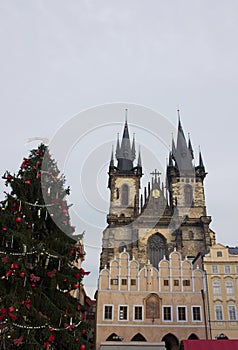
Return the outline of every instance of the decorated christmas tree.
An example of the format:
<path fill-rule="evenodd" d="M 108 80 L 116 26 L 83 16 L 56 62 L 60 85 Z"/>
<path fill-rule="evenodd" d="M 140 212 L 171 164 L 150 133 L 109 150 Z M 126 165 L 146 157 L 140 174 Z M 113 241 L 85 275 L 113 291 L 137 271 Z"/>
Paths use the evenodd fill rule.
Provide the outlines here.
<path fill-rule="evenodd" d="M 87 339 L 88 328 L 83 307 L 80 303 L 80 288 L 83 277 L 86 273 L 79 263 L 84 257 L 83 245 L 73 239 L 74 227 L 70 225 L 69 208 L 65 199 L 70 189 L 64 189 L 65 179 L 60 174 L 56 162 L 52 159 L 47 146 L 42 144 L 36 149 L 32 150 L 28 158 L 25 158 L 17 175 L 6 172 L 3 177 L 8 188 L 5 198 L 0 204 L 0 345 L 0 349 L 82 349 L 90 349 Z"/>

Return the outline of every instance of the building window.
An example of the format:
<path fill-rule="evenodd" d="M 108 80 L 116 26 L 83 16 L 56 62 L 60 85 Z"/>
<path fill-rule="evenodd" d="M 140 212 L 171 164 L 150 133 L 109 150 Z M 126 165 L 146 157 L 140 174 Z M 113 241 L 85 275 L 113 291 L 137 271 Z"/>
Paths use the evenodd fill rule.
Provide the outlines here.
<path fill-rule="evenodd" d="M 185 204 L 190 205 L 192 204 L 193 198 L 193 191 L 191 186 L 190 185 L 186 185 L 184 189 L 184 192 Z"/>
<path fill-rule="evenodd" d="M 190 280 L 186 280 L 188 279 L 184 280 L 183 281 L 183 286 L 190 286 Z"/>
<path fill-rule="evenodd" d="M 222 305 L 215 305 L 215 320 L 218 321 L 222 321 L 223 319 L 223 312 Z"/>
<path fill-rule="evenodd" d="M 127 320 L 128 318 L 128 307 L 126 306 L 121 306 L 123 305 L 119 306 L 119 320 Z"/>
<path fill-rule="evenodd" d="M 229 295 L 234 295 L 234 288 L 233 281 L 226 281 L 225 284 L 226 290 L 226 294 Z"/>
<path fill-rule="evenodd" d="M 228 312 L 229 320 L 232 321 L 236 321 L 237 317 L 236 319 L 236 309 L 235 305 L 228 305 Z"/>
<path fill-rule="evenodd" d="M 123 206 L 127 206 L 128 205 L 129 195 L 129 188 L 127 184 L 123 184 L 121 188 L 121 203 Z"/>
<path fill-rule="evenodd" d="M 220 281 L 213 281 L 212 285 L 213 287 L 213 294 L 216 295 L 221 295 L 221 288 Z"/>
<path fill-rule="evenodd" d="M 217 251 L 217 257 L 222 257 L 222 251 Z"/>
<path fill-rule="evenodd" d="M 141 306 L 134 306 L 134 320 L 138 321 L 142 321 L 143 319 L 143 307 Z"/>
<path fill-rule="evenodd" d="M 194 233 L 191 231 L 189 231 L 189 239 L 192 240 L 194 239 Z"/>
<path fill-rule="evenodd" d="M 192 308 L 192 313 L 193 321 L 201 321 L 201 307 L 199 306 L 195 306 L 193 307 Z"/>
<path fill-rule="evenodd" d="M 166 321 L 172 321 L 172 310 L 171 306 L 163 306 L 163 320 Z"/>
<path fill-rule="evenodd" d="M 104 320 L 113 320 L 113 306 L 111 305 L 104 305 Z"/>
<path fill-rule="evenodd" d="M 219 270 L 217 265 L 212 265 L 212 273 L 214 274 L 218 274 Z"/>
<path fill-rule="evenodd" d="M 164 286 L 169 286 L 169 280 L 165 279 L 167 280 L 164 280 Z"/>
<path fill-rule="evenodd" d="M 111 279 L 111 285 L 118 285 L 118 279 Z"/>
<path fill-rule="evenodd" d="M 178 306 L 177 309 L 177 317 L 178 321 L 186 321 L 186 307 L 184 306 Z"/>
<path fill-rule="evenodd" d="M 176 279 L 174 281 L 174 286 L 179 286 L 179 281 L 180 280 Z"/>
<path fill-rule="evenodd" d="M 225 265 L 224 268 L 224 273 L 226 274 L 230 274 L 231 272 L 231 266 L 229 265 Z"/>
<path fill-rule="evenodd" d="M 154 267 L 158 268 L 158 266 L 159 262 L 163 259 L 166 254 L 166 240 L 160 233 L 156 233 L 149 237 L 147 247 L 148 245 L 148 253 L 149 259 L 151 263 Z"/>
<path fill-rule="evenodd" d="M 136 285 L 136 279 L 131 279 L 131 285 L 134 286 Z"/>
<path fill-rule="evenodd" d="M 127 279 L 122 279 L 121 283 L 122 281 L 122 285 L 127 285 Z"/>

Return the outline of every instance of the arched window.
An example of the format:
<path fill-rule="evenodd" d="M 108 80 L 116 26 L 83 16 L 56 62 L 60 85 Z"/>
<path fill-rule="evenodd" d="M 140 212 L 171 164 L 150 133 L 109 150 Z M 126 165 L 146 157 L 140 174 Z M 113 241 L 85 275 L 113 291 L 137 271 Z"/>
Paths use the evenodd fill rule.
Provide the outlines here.
<path fill-rule="evenodd" d="M 118 336 L 116 333 L 112 333 L 106 340 L 107 341 L 122 341 L 122 337 Z"/>
<path fill-rule="evenodd" d="M 174 335 L 170 333 L 166 334 L 162 339 L 163 342 L 164 340 L 166 347 L 166 349 L 169 350 L 178 349 L 179 347 L 179 342 L 178 338 Z"/>
<path fill-rule="evenodd" d="M 159 261 L 163 259 L 166 254 L 166 239 L 159 233 L 155 233 L 155 234 L 151 236 L 148 240 L 148 256 L 152 265 L 157 268 L 158 268 L 158 265 Z"/>
<path fill-rule="evenodd" d="M 194 333 L 190 334 L 191 335 L 187 338 L 190 340 L 197 340 L 200 338 L 195 334 Z"/>
<path fill-rule="evenodd" d="M 184 188 L 184 192 L 185 204 L 187 205 L 191 205 L 193 201 L 193 191 L 192 186 L 188 185 L 187 184 Z"/>
<path fill-rule="evenodd" d="M 129 195 L 129 188 L 127 184 L 123 184 L 121 188 L 121 203 L 123 206 L 127 206 L 128 205 Z"/>
<path fill-rule="evenodd" d="M 138 333 L 134 336 L 133 337 L 131 340 L 132 341 L 146 341 L 145 337 L 141 334 L 139 333 Z"/>

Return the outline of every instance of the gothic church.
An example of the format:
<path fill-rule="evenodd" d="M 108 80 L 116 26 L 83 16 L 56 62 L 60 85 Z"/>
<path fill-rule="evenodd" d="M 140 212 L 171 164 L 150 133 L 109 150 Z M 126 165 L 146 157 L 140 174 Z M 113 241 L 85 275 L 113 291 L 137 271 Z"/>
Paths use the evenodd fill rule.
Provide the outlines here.
<path fill-rule="evenodd" d="M 143 171 L 140 151 L 136 161 L 135 146 L 135 138 L 131 142 L 127 120 L 125 122 L 122 139 L 117 141 L 116 154 L 116 164 L 112 153 L 109 168 L 109 177 L 108 186 L 110 190 L 110 208 L 107 217 L 108 227 L 103 231 L 102 249 L 100 263 L 100 270 L 109 265 L 110 261 L 121 252 L 125 250 L 130 254 L 130 258 L 139 261 L 141 268 L 149 261 L 154 267 L 158 268 L 158 263 L 164 258 L 168 258 L 170 253 L 176 250 L 181 253 L 182 258 L 194 258 L 199 251 L 205 250 L 215 243 L 215 234 L 210 228 L 211 217 L 207 215 L 204 191 L 204 180 L 207 175 L 200 150 L 199 155 L 199 165 L 194 165 L 194 154 L 190 138 L 187 143 L 179 117 L 176 143 L 173 139 L 167 167 L 165 185 L 161 182 L 160 173 L 156 170 L 152 173 L 152 180 L 140 195 L 141 181 Z"/>

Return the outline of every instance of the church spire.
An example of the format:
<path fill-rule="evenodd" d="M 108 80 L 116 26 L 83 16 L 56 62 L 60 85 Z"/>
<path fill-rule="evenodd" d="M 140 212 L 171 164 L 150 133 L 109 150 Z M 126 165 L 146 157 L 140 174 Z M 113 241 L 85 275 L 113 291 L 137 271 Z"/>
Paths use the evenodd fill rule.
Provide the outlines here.
<path fill-rule="evenodd" d="M 131 147 L 131 145 L 127 120 L 127 108 L 126 110 L 125 121 L 122 139 L 120 145 L 119 139 L 118 137 L 117 144 L 116 157 L 118 161 L 118 163 L 117 168 L 118 168 L 120 172 L 126 171 L 127 172 L 132 170 L 133 168 L 133 162 L 135 158 L 135 141 L 133 137 L 133 142 Z"/>
<path fill-rule="evenodd" d="M 110 167 L 114 167 L 114 155 L 113 152 L 114 154 L 114 149 L 112 145 L 111 159 L 110 162 Z"/>
<path fill-rule="evenodd" d="M 192 159 L 194 159 L 194 154 L 193 149 L 190 138 L 190 134 L 188 134 L 188 148 L 190 151 Z"/>
<path fill-rule="evenodd" d="M 140 149 L 139 147 L 138 161 L 137 165 L 138 167 L 142 167 L 141 154 Z"/>
<path fill-rule="evenodd" d="M 199 166 L 200 168 L 205 170 L 205 169 L 203 161 L 202 154 L 200 148 L 199 149 Z"/>
<path fill-rule="evenodd" d="M 193 155 L 192 147 L 190 139 L 189 140 L 188 146 L 187 147 L 187 142 L 184 134 L 181 122 L 179 109 L 178 112 L 178 128 L 177 139 L 177 143 L 176 150 L 174 145 L 172 143 L 172 150 L 173 156 L 175 159 L 176 165 L 181 173 L 181 171 L 183 172 L 192 171 L 194 167 L 192 163 Z"/>

